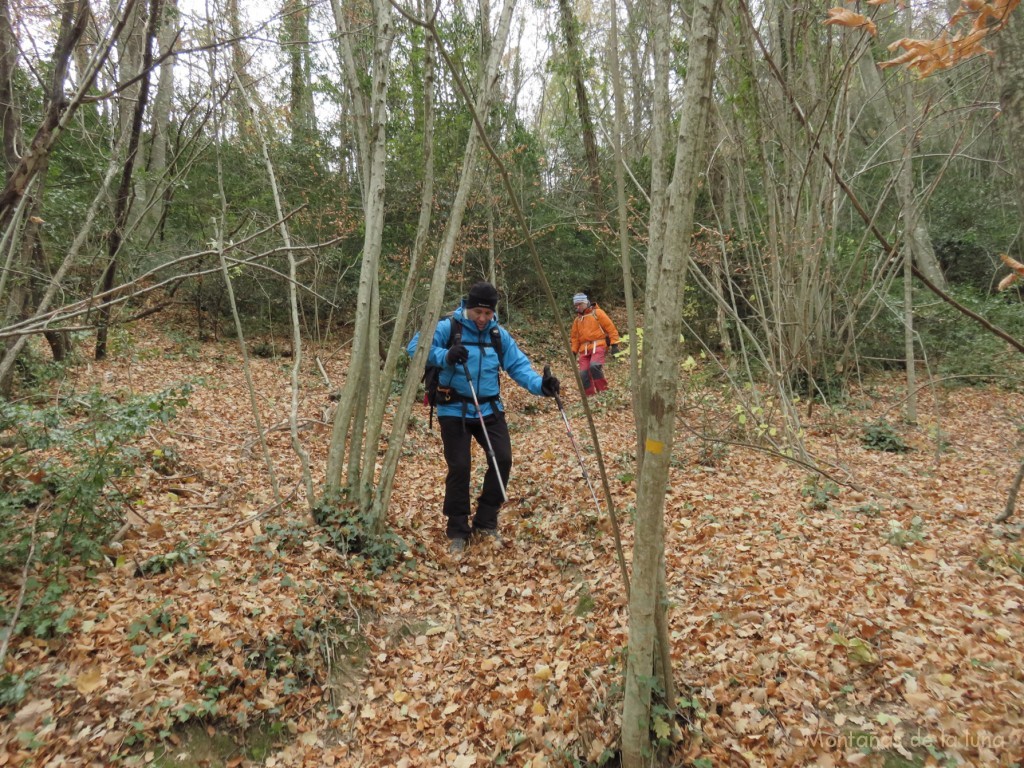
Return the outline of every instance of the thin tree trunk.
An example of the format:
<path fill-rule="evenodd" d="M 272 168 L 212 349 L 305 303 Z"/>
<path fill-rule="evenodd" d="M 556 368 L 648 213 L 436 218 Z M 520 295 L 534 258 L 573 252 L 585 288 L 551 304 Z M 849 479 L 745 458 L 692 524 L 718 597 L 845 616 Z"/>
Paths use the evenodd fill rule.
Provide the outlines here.
<path fill-rule="evenodd" d="M 64 2 L 62 6 L 57 38 L 52 58 L 52 72 L 42 120 L 27 150 L 19 157 L 18 150 L 20 137 L 7 132 L 16 130 L 17 105 L 12 102 L 6 104 L 10 111 L 3 116 L 6 180 L 0 199 L 0 253 L 4 254 L 5 267 L 0 275 L 0 298 L 7 297 L 8 314 L 5 319 L 9 322 L 18 314 L 27 313 L 32 294 L 42 292 L 40 307 L 45 308 L 55 295 L 59 279 L 71 265 L 71 254 L 75 253 L 85 239 L 81 232 L 47 290 L 33 289 L 23 284 L 14 284 L 8 296 L 7 291 L 8 278 L 15 255 L 20 253 L 28 274 L 45 275 L 47 270 L 38 270 L 31 260 L 42 257 L 42 251 L 33 240 L 38 237 L 38 227 L 24 221 L 38 203 L 38 195 L 52 149 L 93 83 L 100 66 L 106 59 L 123 26 L 123 19 L 113 27 L 109 38 L 101 44 L 80 75 L 81 79 L 75 92 L 69 97 L 64 93 L 72 56 L 90 17 L 87 3 Z M 14 364 L 29 337 L 17 336 L 13 341 L 0 344 L 0 390 L 6 391 L 11 384 Z M 95 211 L 91 210 L 84 228 L 87 232 Z M 33 185 L 37 191 L 36 200 L 28 199 Z M 9 48 L 4 53 L 9 57 L 14 52 Z M 4 66 L 14 64 L 14 60 L 8 59 Z M 11 37 L 6 44 L 15 45 Z"/>
<path fill-rule="evenodd" d="M 394 27 L 391 5 L 385 0 L 374 0 L 372 7 L 374 31 L 372 61 L 368 69 L 357 66 L 353 37 L 346 11 L 334 0 L 332 4 L 344 66 L 343 70 L 352 102 L 361 160 L 361 179 L 365 223 L 362 259 L 348 377 L 343 388 L 334 422 L 328 456 L 325 483 L 328 495 L 336 495 L 344 485 L 356 488 L 364 481 L 373 483 L 374 466 L 368 466 L 366 478 L 352 476 L 358 469 L 365 423 L 358 416 L 365 413 L 370 356 L 376 357 L 379 349 L 370 346 L 371 324 L 379 325 L 379 317 L 374 316 L 376 278 L 379 267 L 384 218 L 386 154 L 386 98 L 390 75 L 390 52 L 394 38 Z M 346 483 L 342 481 L 346 443 L 352 454 Z M 370 90 L 367 94 L 359 86 L 368 70 L 371 78 Z"/>
<path fill-rule="evenodd" d="M 1020 221 L 1024 221 L 1024 152 L 1020 151 L 1019 140 L 1024 133 L 1024 18 L 1019 10 L 1012 14 L 1006 27 L 995 37 L 996 67 L 1000 87 L 999 98 L 1002 115 L 1000 121 L 1003 127 L 1003 135 L 1006 148 L 1005 159 L 1013 173 L 1013 181 Z M 1024 462 L 1022 462 L 1009 492 L 1004 512 L 996 518 L 996 522 L 1006 522 L 1014 514 L 1019 489 L 1024 478 Z M 1024 241 L 1019 236 L 1015 242 L 1019 260 L 1024 259 Z"/>
<path fill-rule="evenodd" d="M 619 246 L 619 256 L 621 264 L 627 317 L 627 330 L 631 341 L 629 345 L 630 389 L 634 423 L 640 424 L 639 376 L 639 358 L 636 340 L 637 321 L 632 287 L 631 252 L 629 229 L 629 212 L 627 208 L 625 176 L 625 160 L 623 148 L 623 128 L 626 115 L 621 72 L 619 63 L 618 10 L 616 3 L 612 0 L 611 5 L 609 52 L 614 103 L 614 121 L 613 138 L 614 168 Z M 638 464 L 642 455 L 641 444 L 638 432 L 635 456 Z"/>
<path fill-rule="evenodd" d="M 304 0 L 283 0 L 282 11 L 287 38 L 285 42 L 287 48 L 286 52 L 289 62 L 289 119 L 293 144 L 297 146 L 314 134 L 315 128 L 315 114 L 313 108 L 309 39 L 309 4 Z"/>
<path fill-rule="evenodd" d="M 65 276 L 76 262 L 92 232 L 92 228 L 97 218 L 101 205 L 107 201 L 108 194 L 118 169 L 118 164 L 112 159 L 109 164 L 103 180 L 87 211 L 83 221 L 59 268 L 51 279 L 48 287 L 34 312 L 36 317 L 44 315 L 60 290 Z M 0 366 L 0 382 L 6 382 L 10 380 L 17 357 L 32 333 L 31 329 L 26 328 L 4 351 Z"/>
<path fill-rule="evenodd" d="M 597 144 L 586 84 L 587 77 L 584 68 L 584 55 L 580 39 L 579 22 L 574 12 L 569 0 L 558 0 L 560 24 L 566 48 L 566 54 L 573 83 L 581 129 L 591 194 L 591 204 L 595 210 L 603 210 Z"/>
<path fill-rule="evenodd" d="M 107 242 L 109 260 L 101 279 L 101 293 L 106 296 L 100 307 L 95 352 L 95 359 L 100 360 L 107 356 L 107 337 L 111 314 L 112 291 L 115 285 L 119 254 L 131 208 L 134 170 L 141 137 L 143 118 L 148 100 L 151 67 L 153 59 L 152 42 L 156 35 L 156 27 L 160 14 L 160 0 L 151 0 L 149 22 L 145 28 L 142 60 L 138 71 L 132 70 L 122 73 L 122 81 L 141 75 L 138 90 L 130 124 L 123 124 L 121 134 L 128 131 L 128 141 L 126 147 L 121 181 L 114 200 L 113 223 Z"/>
<path fill-rule="evenodd" d="M 220 150 L 224 133 L 224 127 L 219 108 L 213 116 L 215 134 L 217 185 L 220 204 L 219 219 L 215 225 L 216 235 L 215 248 L 231 314 L 233 319 L 249 397 L 254 424 L 276 503 L 281 503 L 281 494 L 274 465 L 267 443 L 251 368 L 244 330 L 238 310 L 231 274 L 228 263 L 226 246 L 228 198 L 224 185 L 224 172 Z M 244 87 L 240 87 L 235 90 L 237 101 L 232 105 L 236 110 L 240 106 L 244 109 L 249 109 Z M 210 72 L 216 72 L 216 59 L 211 51 L 210 55 Z M 232 70 L 228 79 L 239 83 L 239 74 Z"/>
<path fill-rule="evenodd" d="M 913 154 L 915 133 L 912 116 L 914 111 L 913 94 L 909 75 L 905 75 L 901 90 L 904 104 L 903 147 L 903 156 L 898 172 L 897 188 L 901 203 L 904 227 L 903 293 L 905 370 L 907 393 L 905 414 L 909 423 L 916 423 L 917 417 L 915 346 L 914 340 L 913 263 L 919 250 L 916 246 L 917 206 L 913 193 Z M 909 37 L 912 30 L 912 11 L 908 6 L 904 9 L 905 31 Z M 941 279 L 941 273 L 936 267 L 934 275 Z"/>
<path fill-rule="evenodd" d="M 886 89 L 870 51 L 866 51 L 859 57 L 858 69 L 868 101 L 878 116 L 877 120 L 883 130 L 899 130 L 907 134 L 905 142 L 882 141 L 884 147 L 895 167 L 901 168 L 907 160 L 901 155 L 900 145 L 906 153 L 908 141 L 911 161 L 913 156 L 913 139 L 918 129 L 912 96 L 912 84 L 906 79 L 911 76 L 906 73 L 898 73 L 905 81 L 898 91 L 903 95 L 903 122 L 898 121 L 892 98 Z M 913 223 L 905 222 L 905 238 L 915 264 L 935 285 L 944 290 L 946 282 L 933 247 L 926 222 L 915 215 Z M 916 205 L 912 168 L 909 172 L 909 184 L 905 182 L 896 184 L 897 197 L 901 210 L 905 212 Z M 913 13 L 908 6 L 904 13 Z M 905 93 L 909 88 L 911 95 Z"/>
<path fill-rule="evenodd" d="M 422 122 L 424 175 L 420 203 L 419 217 L 406 280 L 395 316 L 395 326 L 381 378 L 387 383 L 393 378 L 399 357 L 405 353 L 404 338 L 417 280 L 420 273 L 420 262 L 426 247 L 432 215 L 435 175 L 434 131 L 435 43 L 434 38 L 428 35 L 424 46 L 423 91 L 423 113 Z M 370 518 L 371 531 L 376 535 L 383 531 L 410 413 L 417 393 L 418 376 L 409 375 L 394 415 L 386 454 L 382 463 L 378 493 Z M 384 400 L 380 399 L 380 409 L 371 416 L 371 422 L 382 421 Z"/>
<path fill-rule="evenodd" d="M 170 183 L 165 177 L 168 167 L 168 150 L 170 145 L 171 111 L 175 89 L 174 72 L 175 58 L 172 54 L 178 39 L 178 9 L 177 0 L 164 0 L 158 36 L 158 49 L 161 59 L 156 90 L 153 97 L 149 149 L 146 164 L 147 174 L 138 182 L 136 197 L 143 204 L 135 206 L 138 218 L 133 224 L 142 242 L 149 245 L 157 235 L 164 217 Z"/>
<path fill-rule="evenodd" d="M 29 147 L 21 156 L 17 165 L 7 176 L 4 187 L 0 193 L 0 228 L 6 229 L 10 223 L 11 215 L 69 120 L 95 77 L 96 69 L 88 70 L 74 97 L 68 100 L 63 92 L 72 53 L 89 19 L 88 1 L 62 3 L 60 30 L 53 57 L 53 72 L 45 113 Z M 114 31 L 113 40 L 122 28 L 120 24 Z M 127 7 L 132 7 L 136 0 L 128 0 Z M 104 58 L 109 54 L 109 48 L 102 54 Z"/>
<path fill-rule="evenodd" d="M 8 0 L 0 0 L 0 131 L 2 131 L 2 153 L 4 165 L 5 178 L 16 168 L 20 158 L 18 147 L 21 140 L 21 123 L 20 106 L 15 102 L 14 81 L 17 64 L 17 44 L 11 24 Z"/>
<path fill-rule="evenodd" d="M 1003 159 L 1011 170 L 1020 221 L 1024 222 L 1024 154 L 1020 147 L 1020 140 L 1024 133 L 1024 8 L 1019 8 L 1010 15 L 1007 26 L 995 36 L 996 68 L 999 85 L 999 99 L 1001 114 L 999 121 L 1006 150 Z M 1015 243 L 1015 251 L 1019 255 L 1018 260 L 1024 261 L 1024 238 L 1017 236 Z"/>
<path fill-rule="evenodd" d="M 275 170 L 270 154 L 264 130 L 258 116 L 253 113 L 253 126 L 259 141 L 279 223 L 278 228 L 283 244 L 287 250 L 288 266 L 288 291 L 292 336 L 291 401 L 289 412 L 290 437 L 293 449 L 300 460 L 302 478 L 307 493 L 306 497 L 307 505 L 312 509 L 315 497 L 308 453 L 303 446 L 298 436 L 298 417 L 299 397 L 301 392 L 299 376 L 302 363 L 302 339 L 298 308 L 296 260 Z M 235 83 L 248 99 L 240 81 L 236 75 Z M 268 458 L 268 465 L 273 479 L 273 470 Z M 275 500 L 280 501 L 276 488 L 275 482 Z M 225 277 L 230 277 L 222 267 Z"/>
<path fill-rule="evenodd" d="M 682 351 L 679 340 L 682 323 L 682 307 L 697 186 L 710 112 L 718 20 L 723 0 L 697 0 L 694 5 L 686 75 L 671 184 L 668 189 L 667 224 L 655 280 L 648 284 L 645 317 L 648 325 L 643 374 L 644 465 L 638 480 L 636 529 L 634 540 L 632 589 L 630 595 L 629 640 L 622 723 L 622 752 L 624 768 L 648 766 L 653 747 L 650 741 L 652 680 L 657 621 L 656 614 L 665 610 L 664 603 L 658 599 L 664 579 L 664 504 L 674 438 L 679 366 Z M 668 50 L 660 50 L 657 57 L 667 58 Z"/>
<path fill-rule="evenodd" d="M 1024 462 L 1022 462 L 1019 467 L 1016 475 L 1009 491 L 1005 508 L 1003 512 L 995 520 L 996 523 L 1002 523 L 1008 521 L 1014 512 L 1017 498 L 1021 485 L 1024 480 Z"/>

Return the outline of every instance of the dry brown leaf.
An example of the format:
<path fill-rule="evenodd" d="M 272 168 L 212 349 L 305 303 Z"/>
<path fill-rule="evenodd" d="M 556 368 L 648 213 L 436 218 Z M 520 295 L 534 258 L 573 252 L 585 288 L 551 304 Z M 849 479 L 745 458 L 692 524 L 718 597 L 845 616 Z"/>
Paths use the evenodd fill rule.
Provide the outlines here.
<path fill-rule="evenodd" d="M 80 694 L 87 695 L 92 693 L 100 688 L 104 685 L 104 681 L 101 669 L 98 665 L 90 665 L 81 672 L 76 678 L 75 685 Z"/>
<path fill-rule="evenodd" d="M 828 10 L 829 18 L 824 21 L 822 25 L 835 25 L 850 28 L 863 28 L 873 36 L 877 36 L 877 29 L 873 21 L 866 16 L 841 7 L 834 7 Z"/>

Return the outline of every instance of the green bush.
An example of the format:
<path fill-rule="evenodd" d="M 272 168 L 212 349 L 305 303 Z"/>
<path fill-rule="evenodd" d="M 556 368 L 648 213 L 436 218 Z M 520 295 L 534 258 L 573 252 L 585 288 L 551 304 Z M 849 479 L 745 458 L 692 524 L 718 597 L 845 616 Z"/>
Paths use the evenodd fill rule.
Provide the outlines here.
<path fill-rule="evenodd" d="M 860 439 L 863 445 L 868 449 L 896 453 L 905 453 L 911 449 L 896 432 L 890 423 L 884 419 L 880 419 L 870 424 L 866 425 Z"/>
<path fill-rule="evenodd" d="M 918 287 L 916 294 L 914 329 L 919 340 L 916 355 L 926 355 L 931 374 L 948 377 L 951 383 L 973 384 L 1005 378 L 1014 365 L 1019 365 L 1020 353 L 975 320 Z M 870 369 L 901 368 L 905 365 L 903 320 L 901 312 L 902 283 L 898 280 L 885 300 L 886 306 L 871 319 L 872 307 L 862 310 L 857 350 L 859 359 Z M 1024 314 L 1014 293 L 992 295 L 975 289 L 953 286 L 947 292 L 959 303 L 1019 340 L 1024 338 Z"/>
<path fill-rule="evenodd" d="M 65 632 L 73 611 L 61 607 L 64 590 L 61 568 L 73 559 L 94 560 L 101 556 L 100 548 L 122 523 L 125 500 L 114 480 L 131 476 L 139 466 L 151 459 L 133 444 L 155 422 L 173 420 L 178 408 L 186 404 L 192 387 L 186 384 L 152 395 L 119 400 L 96 390 L 41 409 L 0 399 L 0 434 L 11 449 L 0 461 L 0 570 L 18 571 L 31 553 L 39 567 L 26 584 L 26 598 L 15 631 L 47 638 Z M 12 607 L 0 605 L 0 623 L 10 623 Z"/>

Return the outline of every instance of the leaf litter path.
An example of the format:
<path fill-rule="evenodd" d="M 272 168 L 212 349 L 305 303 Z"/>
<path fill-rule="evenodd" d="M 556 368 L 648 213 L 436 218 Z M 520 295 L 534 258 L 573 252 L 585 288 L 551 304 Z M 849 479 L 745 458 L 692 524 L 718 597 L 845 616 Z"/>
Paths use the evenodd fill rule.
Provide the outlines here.
<path fill-rule="evenodd" d="M 608 524 L 596 512 L 557 410 L 505 383 L 516 464 L 502 521 L 507 546 L 474 545 L 459 562 L 448 558 L 440 513 L 444 474 L 439 440 L 422 413 L 410 428 L 388 521 L 411 549 L 401 566 L 380 575 L 320 544 L 301 500 L 261 516 L 274 503 L 255 433 L 237 348 L 229 343 L 199 345 L 142 326 L 124 357 L 76 369 L 62 391 L 98 386 L 112 392 L 153 392 L 196 375 L 204 378 L 177 421 L 151 433 L 152 446 L 173 447 L 179 458 L 172 475 L 140 471 L 126 518 L 132 527 L 106 564 L 70 570 L 72 618 L 66 635 L 13 642 L 5 672 L 33 676 L 24 699 L 4 709 L 3 765 L 171 764 L 197 750 L 183 728 L 191 723 L 237 737 L 238 749 L 211 764 L 382 766 L 595 765 L 618 741 L 627 612 Z M 662 720 L 671 763 L 750 766 L 879 764 L 896 757 L 1008 766 L 1024 754 L 1024 686 L 1021 661 L 1024 554 L 1016 521 L 994 527 L 1020 452 L 1012 396 L 992 388 L 923 392 L 919 427 L 898 422 L 900 389 L 883 379 L 864 386 L 836 413 L 817 408 L 805 422 L 808 448 L 845 485 L 811 484 L 807 470 L 762 452 L 699 441 L 697 433 L 751 443 L 735 419 L 733 403 L 710 387 L 686 399 L 666 513 L 668 590 L 674 672 L 693 724 L 682 739 Z M 279 484 L 287 495 L 301 479 L 286 428 L 290 359 L 253 360 L 253 372 Z M 595 406 L 628 557 L 631 539 L 633 429 L 626 395 L 619 390 Z M 327 387 L 307 357 L 301 434 L 319 483 L 330 429 L 322 423 Z M 914 451 L 898 455 L 863 449 L 863 427 L 884 415 Z M 242 750 L 243 730 L 272 723 L 278 735 L 265 754 Z M 566 392 L 568 412 L 580 444 L 590 443 L 574 392 Z M 172 552 L 179 555 L 166 569 L 143 576 L 138 564 Z M 344 375 L 344 357 L 325 350 L 325 366 L 336 387 Z M 17 574 L 3 575 L 8 605 L 17 591 Z M 585 448 L 589 473 L 598 482 L 593 454 Z M 613 384 L 626 372 L 612 365 Z"/>

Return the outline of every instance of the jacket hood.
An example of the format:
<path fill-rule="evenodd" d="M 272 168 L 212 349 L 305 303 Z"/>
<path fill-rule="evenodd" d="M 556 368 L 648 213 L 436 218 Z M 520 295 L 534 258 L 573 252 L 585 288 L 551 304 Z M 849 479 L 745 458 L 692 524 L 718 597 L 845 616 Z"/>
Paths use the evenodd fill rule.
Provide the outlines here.
<path fill-rule="evenodd" d="M 465 300 L 463 300 L 453 314 L 459 321 L 476 330 L 476 325 L 466 314 Z M 494 312 L 493 317 L 481 332 L 488 331 L 493 327 L 499 325 L 499 320 L 497 312 Z"/>

